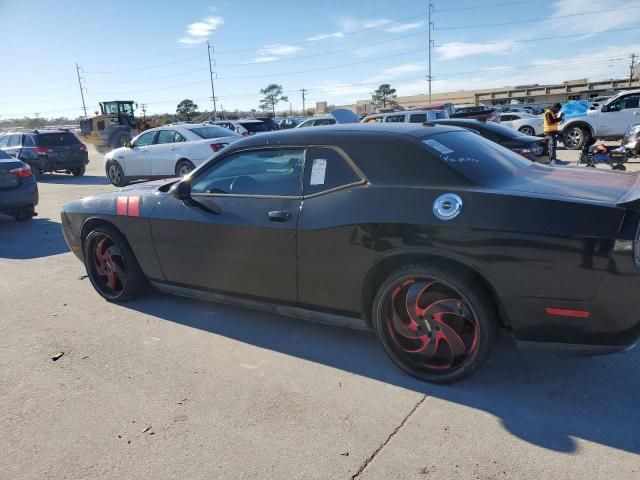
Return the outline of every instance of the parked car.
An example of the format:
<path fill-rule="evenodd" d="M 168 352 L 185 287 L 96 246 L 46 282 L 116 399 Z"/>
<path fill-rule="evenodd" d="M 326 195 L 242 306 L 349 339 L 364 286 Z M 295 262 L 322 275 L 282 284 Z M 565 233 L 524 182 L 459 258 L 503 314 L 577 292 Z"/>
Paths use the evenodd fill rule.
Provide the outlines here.
<path fill-rule="evenodd" d="M 86 166 L 89 162 L 87 148 L 73 133 L 67 130 L 33 130 L 22 132 L 7 133 L 0 136 L 0 150 L 28 164 L 31 168 L 33 174 L 37 179 L 42 173 L 49 172 L 67 173 L 76 176 L 83 176 L 86 170 Z"/>
<path fill-rule="evenodd" d="M 39 197 L 36 180 L 29 165 L 19 160 L 8 155 L 8 154 L 0 150 L 0 213 L 10 215 L 19 221 L 29 220 L 36 215 L 34 208 L 38 203 Z"/>
<path fill-rule="evenodd" d="M 525 135 L 532 136 L 542 136 L 544 132 L 543 118 L 526 112 L 495 112 L 487 121 L 499 123 L 512 129 L 516 130 Z"/>
<path fill-rule="evenodd" d="M 471 130 L 488 139 L 519 154 L 532 161 L 542 163 L 549 163 L 547 140 L 538 137 L 530 136 L 524 134 L 503 125 L 493 122 L 482 122 L 478 120 L 470 119 L 447 119 L 434 122 L 438 124 L 457 126 Z"/>
<path fill-rule="evenodd" d="M 320 126 L 334 125 L 337 123 L 336 119 L 332 116 L 323 116 L 321 117 L 315 117 L 305 120 L 298 124 L 295 128 L 300 128 Z"/>
<path fill-rule="evenodd" d="M 281 130 L 282 129 L 288 129 L 296 127 L 301 121 L 300 119 L 291 117 L 288 117 L 288 118 L 281 120 L 279 125 Z"/>
<path fill-rule="evenodd" d="M 269 131 L 263 121 L 254 119 L 255 120 L 224 120 L 213 122 L 211 123 L 232 131 L 243 136 L 250 136 L 259 133 L 263 133 Z"/>
<path fill-rule="evenodd" d="M 163 181 L 73 201 L 63 206 L 61 223 L 66 242 L 84 264 L 93 287 L 108 301 L 121 302 L 140 296 L 148 281 L 161 291 L 238 304 L 374 330 L 391 359 L 407 372 L 430 382 L 455 382 L 476 370 L 491 351 L 498 328 L 508 328 L 518 340 L 601 352 L 623 350 L 638 341 L 640 329 L 636 292 L 640 291 L 640 190 L 634 175 L 593 169 L 557 168 L 536 164 L 468 130 L 441 125 L 384 124 L 339 125 L 329 129 L 298 129 L 249 137 L 233 144 L 183 180 Z"/>
<path fill-rule="evenodd" d="M 361 123 L 423 123 L 448 118 L 448 113 L 444 110 L 414 110 L 412 111 L 407 111 L 370 115 L 361 120 Z"/>
<path fill-rule="evenodd" d="M 637 123 L 640 119 L 640 90 L 631 90 L 622 92 L 611 97 L 594 110 L 588 109 L 584 115 L 578 115 L 567 118 L 560 125 L 560 132 L 564 146 L 568 149 L 576 150 L 580 149 L 592 139 L 601 140 L 621 140 L 628 127 Z"/>
<path fill-rule="evenodd" d="M 186 175 L 229 144 L 243 137 L 220 126 L 208 124 L 184 124 L 168 125 L 148 130 L 137 136 L 130 145 L 113 150 L 104 156 L 104 166 L 107 177 L 112 184 L 119 187 L 125 186 L 132 180 L 165 178 Z"/>
<path fill-rule="evenodd" d="M 256 117 L 256 120 L 258 120 L 262 121 L 264 125 L 267 129 L 269 131 L 279 130 L 281 128 L 280 127 L 275 120 L 270 117 Z"/>

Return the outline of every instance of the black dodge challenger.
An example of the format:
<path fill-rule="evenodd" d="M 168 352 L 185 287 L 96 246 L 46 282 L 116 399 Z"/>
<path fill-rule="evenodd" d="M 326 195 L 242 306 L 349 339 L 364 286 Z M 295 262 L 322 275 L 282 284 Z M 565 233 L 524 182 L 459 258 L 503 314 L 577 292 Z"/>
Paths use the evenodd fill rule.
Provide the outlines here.
<path fill-rule="evenodd" d="M 183 179 L 148 183 L 67 203 L 62 212 L 63 233 L 72 251 L 84 262 L 93 287 L 108 301 L 123 301 L 139 295 L 149 283 L 166 292 L 271 309 L 286 314 L 374 329 L 391 360 L 412 375 L 433 382 L 453 382 L 473 372 L 488 355 L 499 327 L 510 329 L 518 340 L 605 352 L 627 349 L 640 338 L 640 311 L 636 296 L 640 289 L 640 186 L 635 175 L 574 168 L 557 168 L 531 163 L 522 157 L 471 132 L 454 127 L 377 124 L 303 129 L 257 135 L 231 145 Z"/>

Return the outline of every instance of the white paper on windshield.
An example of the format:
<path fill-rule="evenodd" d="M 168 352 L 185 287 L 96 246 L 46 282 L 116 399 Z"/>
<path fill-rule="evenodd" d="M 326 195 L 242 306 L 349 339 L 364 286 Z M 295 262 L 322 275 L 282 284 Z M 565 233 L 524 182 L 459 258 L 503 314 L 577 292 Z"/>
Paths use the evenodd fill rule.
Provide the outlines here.
<path fill-rule="evenodd" d="M 439 152 L 440 154 L 444 155 L 448 155 L 452 153 L 454 153 L 454 151 L 450 149 L 436 140 L 428 139 L 430 140 L 424 140 L 423 143 Z"/>
<path fill-rule="evenodd" d="M 313 159 L 310 183 L 311 186 L 316 185 L 324 185 L 325 181 L 327 161 L 326 159 Z"/>

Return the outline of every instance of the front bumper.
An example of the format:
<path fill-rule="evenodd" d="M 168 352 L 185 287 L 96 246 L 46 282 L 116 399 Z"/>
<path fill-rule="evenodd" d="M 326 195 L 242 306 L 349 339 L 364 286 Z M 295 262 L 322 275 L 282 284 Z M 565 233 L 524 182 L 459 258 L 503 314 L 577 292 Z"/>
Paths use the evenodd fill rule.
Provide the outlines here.
<path fill-rule="evenodd" d="M 38 205 L 39 199 L 39 194 L 37 184 L 33 176 L 22 181 L 18 187 L 13 189 L 0 191 L 0 212 L 7 213 L 11 213 L 26 207 Z"/>

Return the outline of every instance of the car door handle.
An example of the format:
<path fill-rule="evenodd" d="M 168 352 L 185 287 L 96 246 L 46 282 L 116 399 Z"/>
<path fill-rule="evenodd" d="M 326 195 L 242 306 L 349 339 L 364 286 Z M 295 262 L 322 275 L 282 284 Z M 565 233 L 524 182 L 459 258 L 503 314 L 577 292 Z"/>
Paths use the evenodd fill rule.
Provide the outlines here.
<path fill-rule="evenodd" d="M 175 151 L 178 149 L 174 147 L 171 147 L 170 149 L 171 151 Z"/>
<path fill-rule="evenodd" d="M 277 222 L 284 222 L 288 220 L 291 216 L 290 212 L 284 211 L 270 211 L 268 214 L 270 221 Z"/>

